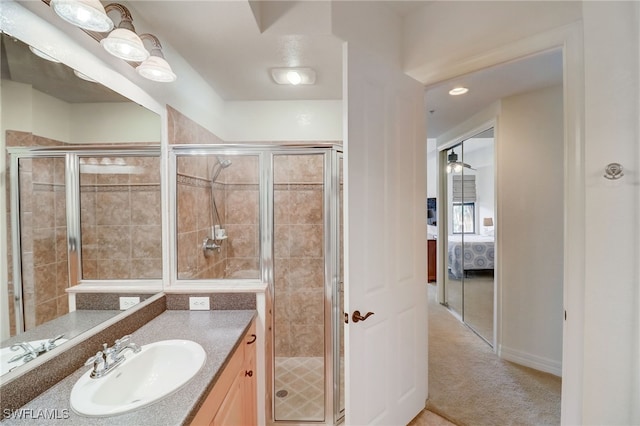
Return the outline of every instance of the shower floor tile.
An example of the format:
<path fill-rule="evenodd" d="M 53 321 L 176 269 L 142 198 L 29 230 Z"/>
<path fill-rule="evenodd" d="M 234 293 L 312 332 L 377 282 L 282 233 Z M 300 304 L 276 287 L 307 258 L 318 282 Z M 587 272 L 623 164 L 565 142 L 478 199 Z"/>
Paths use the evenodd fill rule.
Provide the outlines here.
<path fill-rule="evenodd" d="M 320 421 L 324 420 L 324 363 L 322 357 L 295 357 L 291 358 L 281 357 L 276 357 L 275 364 L 275 419 L 280 420 L 289 420 L 293 421 L 312 420 Z M 286 396 L 276 396 L 283 395 L 286 390 Z"/>

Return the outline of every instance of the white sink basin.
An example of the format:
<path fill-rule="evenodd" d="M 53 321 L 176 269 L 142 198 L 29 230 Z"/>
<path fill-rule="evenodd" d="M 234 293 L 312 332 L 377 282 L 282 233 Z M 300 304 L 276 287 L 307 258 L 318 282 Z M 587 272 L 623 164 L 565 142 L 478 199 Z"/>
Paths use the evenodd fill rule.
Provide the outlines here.
<path fill-rule="evenodd" d="M 25 352 L 21 349 L 14 351 L 13 352 L 9 346 L 4 348 L 0 349 L 0 376 L 5 374 L 17 367 L 23 365 L 27 362 L 24 357 L 18 360 L 13 362 L 9 362 L 10 359 Z M 27 342 L 36 350 L 42 345 L 48 343 L 48 339 L 44 339 L 42 340 L 36 340 Z M 55 348 L 69 339 L 60 338 L 55 341 Z"/>
<path fill-rule="evenodd" d="M 204 349 L 197 343 L 189 340 L 165 340 L 142 346 L 141 351 L 136 354 L 125 350 L 125 360 L 106 376 L 99 378 L 90 378 L 91 369 L 76 382 L 71 392 L 70 401 L 72 409 L 78 414 L 94 417 L 101 417 L 125 413 L 156 402 L 177 390 L 195 376 L 204 363 L 206 356 Z"/>

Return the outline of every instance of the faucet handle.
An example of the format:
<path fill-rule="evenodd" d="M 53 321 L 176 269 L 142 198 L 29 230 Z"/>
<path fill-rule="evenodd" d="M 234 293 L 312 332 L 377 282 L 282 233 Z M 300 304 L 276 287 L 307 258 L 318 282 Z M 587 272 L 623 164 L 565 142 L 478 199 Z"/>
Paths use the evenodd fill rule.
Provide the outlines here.
<path fill-rule="evenodd" d="M 86 361 L 84 365 L 86 366 L 91 365 L 93 364 L 94 368 L 94 370 L 97 370 L 97 367 L 104 363 L 104 354 L 102 351 L 98 351 L 95 355 L 91 357 Z"/>
<path fill-rule="evenodd" d="M 131 335 L 126 335 L 117 340 L 116 338 L 115 342 L 115 346 L 116 350 L 119 349 L 122 345 L 127 343 L 131 339 Z"/>

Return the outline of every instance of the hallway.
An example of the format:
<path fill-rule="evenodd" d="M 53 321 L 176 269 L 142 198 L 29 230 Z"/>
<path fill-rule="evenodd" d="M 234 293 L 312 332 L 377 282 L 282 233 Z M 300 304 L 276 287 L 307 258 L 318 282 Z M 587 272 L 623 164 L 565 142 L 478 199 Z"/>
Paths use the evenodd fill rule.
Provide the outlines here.
<path fill-rule="evenodd" d="M 512 363 L 498 358 L 491 348 L 469 329 L 450 314 L 447 309 L 436 302 L 436 285 L 429 285 L 429 397 L 427 408 L 459 425 L 552 425 L 560 423 L 560 404 L 561 378 Z"/>

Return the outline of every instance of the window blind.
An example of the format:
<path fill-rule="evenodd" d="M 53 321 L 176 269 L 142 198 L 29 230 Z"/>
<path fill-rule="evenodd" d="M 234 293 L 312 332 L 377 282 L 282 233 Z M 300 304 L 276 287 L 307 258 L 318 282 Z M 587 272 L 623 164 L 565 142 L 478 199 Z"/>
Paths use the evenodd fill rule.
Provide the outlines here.
<path fill-rule="evenodd" d="M 475 175 L 453 175 L 453 202 L 455 203 L 476 202 L 476 184 Z"/>

